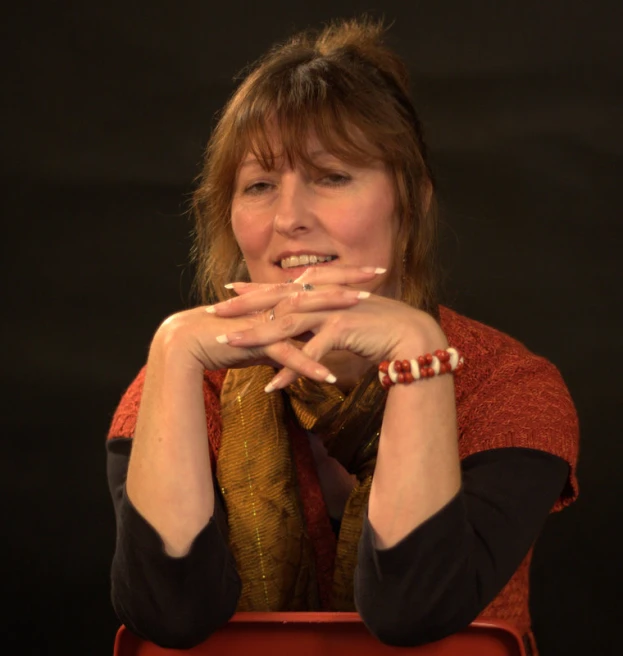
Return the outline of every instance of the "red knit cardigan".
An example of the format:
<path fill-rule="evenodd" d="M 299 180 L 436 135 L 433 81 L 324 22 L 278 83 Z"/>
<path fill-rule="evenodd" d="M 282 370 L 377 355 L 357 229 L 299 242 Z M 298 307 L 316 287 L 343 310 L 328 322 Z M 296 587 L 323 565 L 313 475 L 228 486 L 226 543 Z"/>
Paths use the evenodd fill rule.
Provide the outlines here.
<path fill-rule="evenodd" d="M 455 381 L 460 459 L 485 450 L 507 447 L 521 447 L 541 450 L 563 458 L 570 464 L 570 474 L 566 485 L 552 511 L 557 511 L 573 502 L 579 493 L 576 474 L 579 440 L 578 420 L 572 399 L 556 367 L 543 358 L 529 352 L 522 344 L 496 330 L 441 306 L 440 322 L 450 344 L 458 349 L 465 357 L 465 367 Z M 335 539 L 329 528 L 328 517 L 311 455 L 306 440 L 296 440 L 293 451 L 301 488 L 303 509 L 316 554 L 317 571 L 321 588 L 329 586 L 335 552 Z M 532 638 L 529 608 L 529 570 L 532 554 L 532 547 L 510 580 L 480 616 L 506 620 Z M 213 468 L 218 457 L 221 436 L 220 409 L 220 391 L 226 371 L 205 372 L 204 391 L 208 431 Z M 108 438 L 133 437 L 145 374 L 144 368 L 125 393 L 115 413 Z"/>

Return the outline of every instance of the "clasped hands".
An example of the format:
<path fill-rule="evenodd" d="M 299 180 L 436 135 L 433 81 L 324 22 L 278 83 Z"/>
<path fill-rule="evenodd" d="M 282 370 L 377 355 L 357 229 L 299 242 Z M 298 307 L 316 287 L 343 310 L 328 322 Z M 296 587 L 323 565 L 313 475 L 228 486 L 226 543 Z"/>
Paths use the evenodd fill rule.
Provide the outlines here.
<path fill-rule="evenodd" d="M 221 356 L 217 358 L 219 365 L 231 368 L 259 364 L 269 364 L 281 369 L 266 388 L 267 392 L 285 387 L 301 376 L 332 383 L 336 382 L 335 374 L 320 361 L 332 351 L 348 351 L 376 365 L 384 359 L 412 357 L 428 350 L 445 347 L 447 342 L 440 327 L 431 316 L 402 302 L 353 287 L 380 288 L 384 271 L 370 267 L 334 266 L 308 268 L 297 280 L 291 283 L 264 284 L 258 283 L 232 283 L 231 287 L 238 296 L 203 309 L 210 315 L 225 320 L 222 324 L 223 331 L 214 338 Z"/>

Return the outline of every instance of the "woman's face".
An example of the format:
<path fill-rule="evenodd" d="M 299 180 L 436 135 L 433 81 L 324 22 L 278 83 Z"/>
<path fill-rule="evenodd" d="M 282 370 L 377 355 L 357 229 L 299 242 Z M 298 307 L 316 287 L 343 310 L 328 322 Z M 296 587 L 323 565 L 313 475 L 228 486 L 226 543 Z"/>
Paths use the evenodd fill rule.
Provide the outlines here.
<path fill-rule="evenodd" d="M 325 151 L 317 140 L 311 138 L 308 145 L 310 156 L 323 173 L 307 171 L 301 166 L 289 168 L 286 157 L 278 159 L 274 170 L 266 172 L 251 153 L 243 160 L 237 175 L 232 203 L 232 228 L 246 263 L 252 282 L 278 283 L 297 278 L 310 266 L 369 266 L 386 268 L 389 272 L 360 287 L 384 296 L 396 296 L 389 281 L 394 244 L 398 230 L 398 222 L 395 212 L 394 188 L 391 176 L 382 163 L 361 167 L 345 163 Z"/>

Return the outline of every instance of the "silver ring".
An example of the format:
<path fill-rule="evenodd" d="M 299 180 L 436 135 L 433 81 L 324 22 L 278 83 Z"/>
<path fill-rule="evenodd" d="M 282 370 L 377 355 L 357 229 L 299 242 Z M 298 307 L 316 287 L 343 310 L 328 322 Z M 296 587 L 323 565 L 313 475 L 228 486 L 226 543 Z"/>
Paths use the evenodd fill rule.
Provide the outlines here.
<path fill-rule="evenodd" d="M 302 287 L 302 290 L 308 292 L 308 291 L 312 291 L 314 290 L 314 286 L 313 285 L 309 283 L 305 283 Z"/>
<path fill-rule="evenodd" d="M 275 319 L 275 311 L 274 307 L 270 309 L 269 316 L 269 321 L 274 321 Z"/>

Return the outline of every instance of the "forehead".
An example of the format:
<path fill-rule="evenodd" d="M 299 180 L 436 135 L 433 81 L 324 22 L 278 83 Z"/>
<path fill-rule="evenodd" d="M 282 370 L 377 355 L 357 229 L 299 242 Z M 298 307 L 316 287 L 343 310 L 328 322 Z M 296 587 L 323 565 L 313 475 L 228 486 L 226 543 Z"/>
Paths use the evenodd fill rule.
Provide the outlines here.
<path fill-rule="evenodd" d="M 249 127 L 240 135 L 239 143 L 241 156 L 239 162 L 238 171 L 256 164 L 267 170 L 281 167 L 287 163 L 292 168 L 299 166 L 314 168 L 322 167 L 323 161 L 335 159 L 354 165 L 364 166 L 379 162 L 381 153 L 365 136 L 362 131 L 348 124 L 344 127 L 324 125 L 319 129 L 312 125 L 304 128 L 299 125 L 279 124 L 274 120 Z"/>

